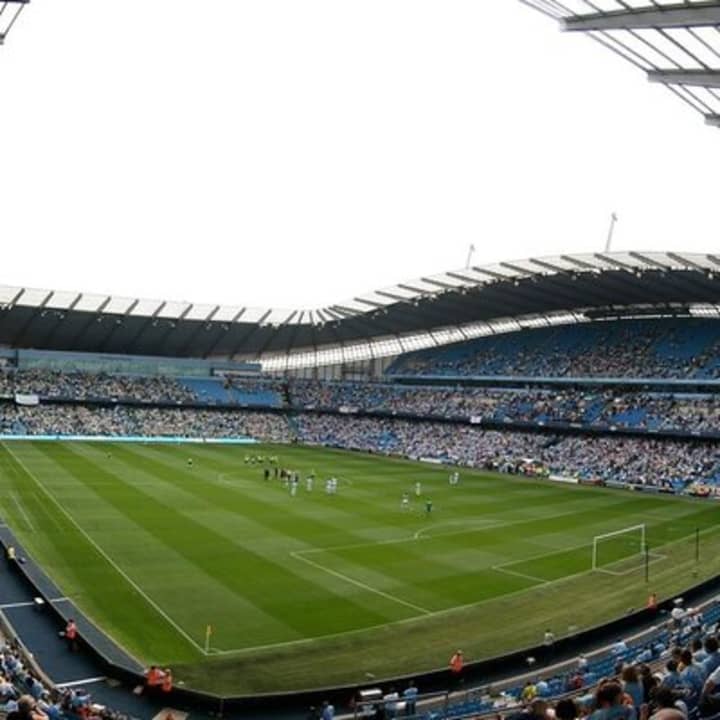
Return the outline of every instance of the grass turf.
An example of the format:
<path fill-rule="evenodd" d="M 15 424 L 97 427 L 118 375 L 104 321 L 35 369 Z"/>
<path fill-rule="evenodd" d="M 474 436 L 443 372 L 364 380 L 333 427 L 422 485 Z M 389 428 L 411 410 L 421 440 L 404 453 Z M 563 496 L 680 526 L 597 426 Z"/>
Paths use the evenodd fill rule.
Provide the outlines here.
<path fill-rule="evenodd" d="M 715 531 L 719 510 L 713 503 L 535 481 L 464 470 L 460 486 L 449 487 L 447 469 L 401 460 L 325 449 L 288 446 L 175 446 L 146 444 L 15 442 L 0 445 L 0 511 L 26 547 L 66 593 L 121 644 L 143 661 L 173 666 L 177 678 L 194 687 L 225 694 L 270 692 L 363 682 L 369 674 L 379 677 L 443 667 L 453 648 L 461 646 L 470 660 L 538 643 L 546 626 L 558 635 L 607 620 L 643 604 L 650 588 L 664 598 L 720 570 L 720 532 Z M 264 482 L 261 467 L 244 464 L 245 454 L 279 454 L 281 466 L 319 475 L 311 494 L 302 482 L 295 498 L 277 481 Z M 590 572 L 592 537 L 644 522 L 652 554 L 651 585 L 645 585 L 637 532 L 609 540 L 599 547 L 603 572 Z M 337 496 L 326 496 L 322 480 L 332 474 L 340 479 Z M 701 529 L 701 564 L 695 562 L 695 528 Z M 204 649 L 206 625 L 213 626 L 209 654 Z M 401 493 L 410 493 L 410 510 L 400 510 Z M 423 510 L 426 496 L 434 502 L 430 517 Z M 423 484 L 420 497 L 415 496 L 415 482 Z"/>

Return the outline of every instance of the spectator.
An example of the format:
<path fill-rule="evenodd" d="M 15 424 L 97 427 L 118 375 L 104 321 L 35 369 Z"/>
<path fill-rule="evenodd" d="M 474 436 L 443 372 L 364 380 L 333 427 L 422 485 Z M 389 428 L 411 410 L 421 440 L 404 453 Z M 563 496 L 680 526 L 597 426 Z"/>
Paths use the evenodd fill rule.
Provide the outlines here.
<path fill-rule="evenodd" d="M 636 720 L 636 715 L 635 710 L 632 705 L 623 704 L 623 691 L 621 685 L 614 681 L 606 681 L 599 686 L 595 696 L 595 709 L 590 716 L 590 720 Z"/>
<path fill-rule="evenodd" d="M 403 698 L 405 702 L 405 713 L 408 717 L 416 714 L 416 706 L 418 694 L 418 688 L 417 688 L 414 680 L 410 680 L 408 686 L 403 693 Z"/>

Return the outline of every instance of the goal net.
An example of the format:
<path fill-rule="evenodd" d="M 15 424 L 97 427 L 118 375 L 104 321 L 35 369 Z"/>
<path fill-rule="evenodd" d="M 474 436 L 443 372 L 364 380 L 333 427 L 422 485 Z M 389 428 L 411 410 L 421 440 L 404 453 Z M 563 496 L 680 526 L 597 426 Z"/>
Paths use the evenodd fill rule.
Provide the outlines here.
<path fill-rule="evenodd" d="M 604 566 L 610 565 L 619 561 L 643 556 L 646 549 L 646 527 L 644 523 L 593 537 L 592 554 L 592 570 L 602 570 Z"/>

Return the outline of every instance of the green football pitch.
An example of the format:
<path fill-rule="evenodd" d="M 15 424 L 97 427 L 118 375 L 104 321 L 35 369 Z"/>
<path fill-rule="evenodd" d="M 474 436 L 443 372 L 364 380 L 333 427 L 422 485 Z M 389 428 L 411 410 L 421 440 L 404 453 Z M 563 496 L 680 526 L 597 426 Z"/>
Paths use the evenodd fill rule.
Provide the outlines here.
<path fill-rule="evenodd" d="M 539 643 L 546 627 L 560 636 L 642 607 L 650 590 L 665 598 L 720 570 L 720 510 L 713 503 L 523 479 L 462 469 L 459 486 L 448 485 L 448 468 L 377 456 L 298 446 L 229 446 L 17 441 L 0 444 L 0 512 L 26 548 L 71 599 L 120 644 L 143 662 L 173 666 L 177 678 L 188 686 L 225 694 L 274 692 L 347 683 L 444 667 L 451 652 L 460 646 L 470 661 Z M 247 455 L 277 455 L 281 466 L 298 470 L 303 480 L 295 497 L 277 480 L 264 481 L 261 467 L 244 462 Z M 646 526 L 650 583 L 646 583 L 639 531 L 630 531 L 598 543 L 598 569 L 592 570 L 593 537 L 642 524 Z M 326 495 L 323 480 L 333 474 L 339 481 L 336 495 Z M 312 492 L 306 490 L 304 479 L 313 470 L 317 477 Z M 401 508 L 402 493 L 409 493 L 409 508 Z M 426 498 L 432 500 L 432 513 L 425 513 Z M 695 560 L 698 529 L 700 561 Z M 206 647 L 206 627 L 213 628 Z"/>

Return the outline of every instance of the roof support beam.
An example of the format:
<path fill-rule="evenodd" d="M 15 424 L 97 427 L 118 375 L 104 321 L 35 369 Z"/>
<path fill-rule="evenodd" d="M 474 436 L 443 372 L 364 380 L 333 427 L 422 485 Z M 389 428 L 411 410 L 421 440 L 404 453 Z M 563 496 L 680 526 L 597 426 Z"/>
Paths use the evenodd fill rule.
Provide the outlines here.
<path fill-rule="evenodd" d="M 720 25 L 720 2 L 713 1 L 689 5 L 685 3 L 665 6 L 661 9 L 656 6 L 623 11 L 573 16 L 562 21 L 562 28 L 567 31 L 603 31 L 621 29 L 676 28 L 710 26 Z"/>
<path fill-rule="evenodd" d="M 648 257 L 639 252 L 631 251 L 630 250 L 629 255 L 643 263 L 656 268 L 662 271 L 671 271 L 672 267 L 659 262 Z"/>
<path fill-rule="evenodd" d="M 178 355 L 183 356 L 191 355 L 191 350 L 204 327 L 213 320 L 214 316 L 218 313 L 221 308 L 221 305 L 215 305 L 211 311 L 201 320 L 196 320 L 188 321 L 196 324 L 195 328 L 191 333 L 185 343 L 176 351 Z M 203 349 L 203 357 L 205 357 L 207 350 Z M 237 316 L 231 321 L 235 322 Z"/>
<path fill-rule="evenodd" d="M 362 313 L 357 310 L 341 305 L 334 305 L 328 308 L 347 317 L 354 317 Z"/>
<path fill-rule="evenodd" d="M 515 278 L 498 272 L 492 271 L 487 268 L 473 266 L 472 270 L 482 275 L 489 276 L 492 280 L 505 282 L 510 281 L 512 282 Z"/>
<path fill-rule="evenodd" d="M 134 347 L 139 343 L 142 336 L 151 326 L 156 327 L 158 323 L 158 319 L 160 314 L 167 304 L 167 301 L 163 301 L 143 323 L 135 334 L 127 343 L 125 347 L 128 354 L 140 354 Z"/>
<path fill-rule="evenodd" d="M 685 257 L 681 253 L 668 252 L 667 256 L 674 261 L 683 265 L 687 268 L 691 268 L 698 271 L 703 272 L 708 272 L 708 268 L 704 267 L 696 262 L 694 262 Z"/>
<path fill-rule="evenodd" d="M 31 327 L 36 318 L 40 317 L 45 315 L 45 309 L 48 303 L 54 294 L 54 290 L 46 294 L 41 302 L 36 306 L 32 310 L 30 317 L 24 325 L 18 332 L 16 336 L 15 345 L 17 347 L 25 347 L 25 341 Z"/>
<path fill-rule="evenodd" d="M 648 71 L 647 77 L 650 82 L 666 84 L 672 84 L 720 89 L 720 70 L 702 70 L 685 69 L 681 70 L 658 70 Z"/>
<path fill-rule="evenodd" d="M 716 127 L 720 128 L 720 114 L 716 114 L 712 115 L 705 115 L 705 124 L 709 126 Z"/>
<path fill-rule="evenodd" d="M 532 264 L 555 273 L 561 274 L 563 273 L 567 274 L 571 274 L 573 272 L 568 270 L 552 264 L 546 261 L 540 259 L 532 258 L 528 261 Z"/>
<path fill-rule="evenodd" d="M 93 311 L 84 311 L 88 316 L 87 322 L 77 331 L 70 341 L 69 347 L 76 348 L 78 345 L 80 340 L 87 332 L 96 321 L 98 317 L 102 317 L 102 313 L 110 303 L 112 299 L 112 296 L 107 296 L 99 306 Z"/>
<path fill-rule="evenodd" d="M 398 284 L 397 287 L 407 291 L 416 293 L 418 295 L 426 295 L 430 291 L 426 288 L 419 288 L 415 286 L 404 283 L 405 284 Z"/>
<path fill-rule="evenodd" d="M 389 299 L 393 300 L 397 302 L 408 302 L 409 298 L 395 294 L 389 292 L 384 290 L 377 290 L 374 294 L 380 295 Z"/>
<path fill-rule="evenodd" d="M 157 342 L 158 347 L 165 349 L 171 334 L 175 333 L 179 324 L 186 318 L 194 306 L 192 303 L 188 303 L 186 307 L 180 315 L 175 319 L 173 318 L 169 318 L 168 326 L 165 331 Z"/>
<path fill-rule="evenodd" d="M 363 298 L 353 298 L 354 302 L 360 303 L 371 307 L 377 309 L 381 309 L 386 307 L 386 304 L 380 303 Z"/>
<path fill-rule="evenodd" d="M 4 309 L 11 309 L 15 306 L 26 291 L 25 288 L 22 288 L 14 295 L 10 301 L 6 304 Z"/>
<path fill-rule="evenodd" d="M 445 289 L 456 290 L 458 286 L 450 283 L 443 282 L 429 278 L 423 277 L 420 281 Z"/>
<path fill-rule="evenodd" d="M 446 272 L 448 276 L 464 282 L 470 284 L 465 286 L 466 288 L 470 286 L 476 286 L 483 283 L 485 281 L 481 278 L 474 278 L 466 274 L 455 272 Z"/>
<path fill-rule="evenodd" d="M 6 22 L 3 18 L 4 27 L 0 28 L 0 45 L 3 44 L 8 34 L 19 17 L 21 12 L 30 0 L 4 0 L 0 5 L 0 16 L 3 15 L 6 9 L 11 6 L 16 6 L 11 17 Z"/>

